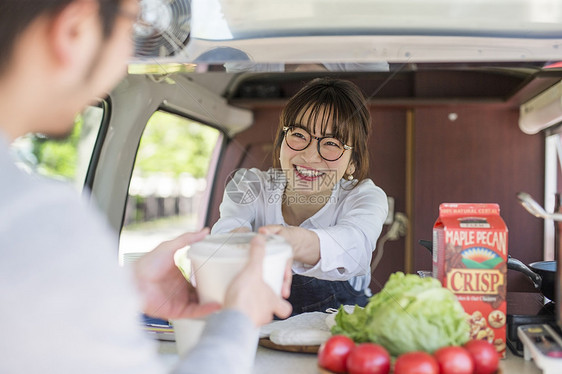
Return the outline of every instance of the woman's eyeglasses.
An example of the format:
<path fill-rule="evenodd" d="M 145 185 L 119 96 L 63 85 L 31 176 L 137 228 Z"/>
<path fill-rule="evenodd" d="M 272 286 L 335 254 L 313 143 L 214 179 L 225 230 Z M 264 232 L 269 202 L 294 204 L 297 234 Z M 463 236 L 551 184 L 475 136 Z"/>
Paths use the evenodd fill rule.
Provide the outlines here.
<path fill-rule="evenodd" d="M 307 148 L 310 144 L 313 138 L 317 140 L 317 149 L 320 157 L 327 161 L 335 161 L 339 159 L 347 149 L 351 151 L 352 147 L 345 144 L 339 140 L 333 137 L 317 137 L 310 134 L 306 129 L 295 126 L 284 126 L 283 130 L 285 134 L 285 140 L 288 147 L 296 151 L 301 151 Z"/>

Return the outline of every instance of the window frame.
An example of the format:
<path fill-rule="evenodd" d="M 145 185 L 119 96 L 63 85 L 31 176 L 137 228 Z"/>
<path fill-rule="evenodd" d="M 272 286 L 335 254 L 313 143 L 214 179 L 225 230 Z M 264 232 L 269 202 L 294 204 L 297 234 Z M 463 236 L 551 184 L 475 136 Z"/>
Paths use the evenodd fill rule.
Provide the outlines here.
<path fill-rule="evenodd" d="M 199 119 L 195 116 L 189 115 L 177 109 L 161 104 L 152 113 L 144 124 L 136 145 L 136 149 L 130 170 L 127 187 L 127 195 L 124 202 L 119 230 L 119 238 L 124 227 L 127 203 L 129 195 L 128 193 L 130 186 L 138 154 L 140 143 L 149 121 L 155 113 L 159 111 L 178 116 L 186 120 L 195 121 L 201 125 L 211 127 L 219 132 L 219 137 L 216 145 L 210 160 L 209 171 L 206 178 L 210 186 L 204 196 L 205 201 L 203 203 L 205 207 L 203 212 L 198 218 L 197 227 L 204 227 L 204 224 L 208 221 L 209 211 L 211 204 L 213 191 L 212 187 L 216 180 L 217 176 L 216 172 L 222 158 L 226 144 L 227 135 L 224 130 L 206 121 Z"/>
<path fill-rule="evenodd" d="M 111 114 L 111 99 L 108 97 L 98 101 L 97 105 L 91 105 L 100 107 L 103 111 L 103 113 L 98 132 L 94 145 L 84 180 L 82 193 L 85 193 L 89 195 L 94 183 L 95 177 L 95 171 L 97 168 L 108 131 Z"/>

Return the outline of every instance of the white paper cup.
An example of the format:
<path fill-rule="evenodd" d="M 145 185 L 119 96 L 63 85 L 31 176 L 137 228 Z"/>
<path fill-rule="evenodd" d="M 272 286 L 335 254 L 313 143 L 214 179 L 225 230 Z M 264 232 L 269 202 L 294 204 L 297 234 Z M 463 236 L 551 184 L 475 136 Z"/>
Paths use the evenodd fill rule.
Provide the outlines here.
<path fill-rule="evenodd" d="M 256 233 L 232 233 L 208 236 L 203 240 L 192 244 L 186 255 L 191 260 L 192 275 L 195 279 L 195 283 L 200 303 L 215 302 L 223 303 L 226 291 L 233 279 L 247 263 L 249 255 L 250 241 L 255 237 Z M 292 257 L 292 248 L 282 237 L 275 235 L 267 235 L 266 240 L 266 252 L 263 265 L 263 279 L 272 288 L 274 292 L 280 295 L 287 261 Z"/>
<path fill-rule="evenodd" d="M 195 346 L 199 340 L 206 323 L 206 319 L 179 319 L 171 321 L 174 331 L 174 332 L 178 354 L 181 356 L 185 354 Z"/>

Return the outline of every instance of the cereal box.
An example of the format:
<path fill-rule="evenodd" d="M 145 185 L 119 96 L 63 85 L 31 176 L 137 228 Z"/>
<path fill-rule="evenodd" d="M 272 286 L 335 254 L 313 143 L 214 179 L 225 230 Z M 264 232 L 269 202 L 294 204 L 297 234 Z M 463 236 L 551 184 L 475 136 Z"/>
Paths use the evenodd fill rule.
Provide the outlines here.
<path fill-rule="evenodd" d="M 506 338 L 506 271 L 508 230 L 502 218 L 498 204 L 454 204 L 444 203 L 439 206 L 439 216 L 433 228 L 433 275 L 447 288 L 455 294 L 469 316 L 471 339 L 484 339 L 494 344 L 498 352 L 505 358 Z"/>

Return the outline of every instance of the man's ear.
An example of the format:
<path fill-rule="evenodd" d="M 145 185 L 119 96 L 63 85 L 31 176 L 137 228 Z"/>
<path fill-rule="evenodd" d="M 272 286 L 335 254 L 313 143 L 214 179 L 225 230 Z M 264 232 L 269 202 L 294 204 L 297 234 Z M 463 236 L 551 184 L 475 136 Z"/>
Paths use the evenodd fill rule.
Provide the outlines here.
<path fill-rule="evenodd" d="M 57 63 L 64 67 L 72 69 L 73 65 L 81 60 L 88 59 L 91 54 L 95 52 L 101 34 L 99 16 L 99 6 L 96 0 L 76 0 L 71 2 L 60 11 L 53 16 L 49 30 L 49 37 L 52 53 L 54 58 Z"/>

